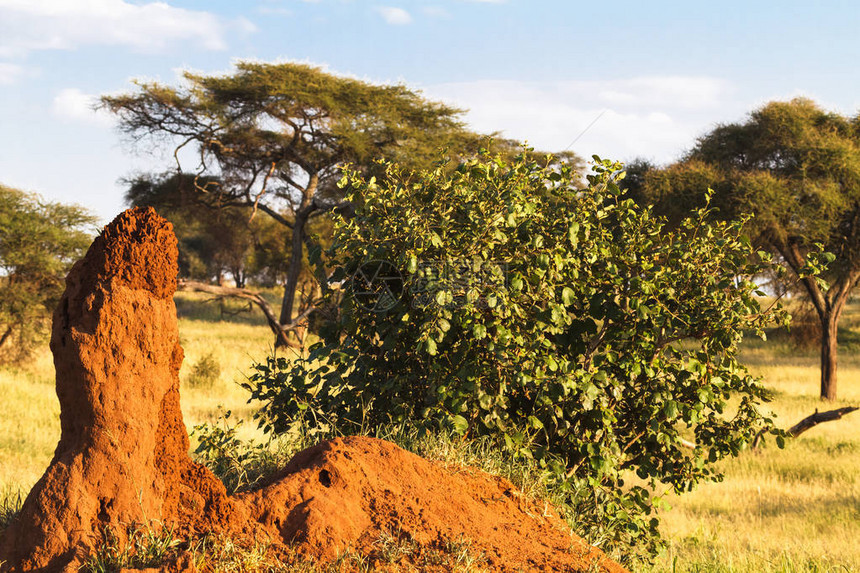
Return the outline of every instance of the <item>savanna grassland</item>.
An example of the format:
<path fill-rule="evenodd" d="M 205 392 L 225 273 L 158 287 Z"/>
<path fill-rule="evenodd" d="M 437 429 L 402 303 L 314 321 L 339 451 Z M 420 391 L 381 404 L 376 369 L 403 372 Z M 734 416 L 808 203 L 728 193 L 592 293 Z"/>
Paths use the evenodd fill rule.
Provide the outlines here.
<path fill-rule="evenodd" d="M 667 496 L 670 508 L 662 510 L 662 529 L 670 545 L 650 571 L 732 572 L 860 571 L 860 412 L 840 420 L 815 427 L 780 450 L 772 444 L 721 465 L 726 478 L 720 483 L 706 484 L 683 496 Z M 248 420 L 237 429 L 241 439 L 263 439 L 252 420 L 253 406 L 246 404 L 247 392 L 239 385 L 250 372 L 252 363 L 263 360 L 271 351 L 272 337 L 261 316 L 252 311 L 230 314 L 240 308 L 229 304 L 224 314 L 218 302 L 206 302 L 203 296 L 181 294 L 176 297 L 181 341 L 186 353 L 180 374 L 183 411 L 188 428 L 204 422 L 215 422 L 224 410 L 232 410 L 233 417 Z M 10 503 L 34 484 L 48 463 L 59 436 L 58 409 L 50 354 L 46 347 L 24 366 L 0 368 L 0 498 Z M 769 342 L 749 341 L 743 349 L 743 360 L 773 391 L 775 400 L 766 406 L 776 414 L 778 425 L 787 428 L 817 409 L 835 407 L 818 401 L 818 359 L 816 350 L 800 351 L 779 340 Z M 840 332 L 839 405 L 860 405 L 860 303 L 851 304 Z M 443 447 L 421 453 L 492 466 Z"/>

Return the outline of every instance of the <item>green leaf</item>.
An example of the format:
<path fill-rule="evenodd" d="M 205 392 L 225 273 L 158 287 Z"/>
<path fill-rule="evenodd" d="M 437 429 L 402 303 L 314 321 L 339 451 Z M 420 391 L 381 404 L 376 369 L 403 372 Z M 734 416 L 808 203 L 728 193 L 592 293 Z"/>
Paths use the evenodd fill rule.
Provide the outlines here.
<path fill-rule="evenodd" d="M 574 250 L 578 244 L 579 223 L 573 222 L 568 229 L 568 240 Z"/>
<path fill-rule="evenodd" d="M 663 407 L 663 411 L 666 416 L 669 420 L 673 420 L 677 417 L 678 413 L 678 404 L 674 400 L 670 400 L 665 403 Z"/>
<path fill-rule="evenodd" d="M 412 255 L 408 258 L 407 267 L 407 271 L 409 274 L 413 274 L 417 272 L 418 266 L 418 261 L 416 256 Z"/>
<path fill-rule="evenodd" d="M 573 290 L 569 287 L 564 287 L 562 290 L 562 296 L 561 294 L 562 301 L 564 305 L 568 306 L 572 305 L 575 301 L 575 295 Z"/>
<path fill-rule="evenodd" d="M 550 263 L 550 259 L 548 255 L 542 254 L 536 258 L 536 262 L 539 268 L 544 269 L 548 268 Z"/>
<path fill-rule="evenodd" d="M 450 418 L 451 426 L 455 433 L 462 435 L 467 431 L 468 427 L 468 421 L 462 415 L 456 415 Z"/>

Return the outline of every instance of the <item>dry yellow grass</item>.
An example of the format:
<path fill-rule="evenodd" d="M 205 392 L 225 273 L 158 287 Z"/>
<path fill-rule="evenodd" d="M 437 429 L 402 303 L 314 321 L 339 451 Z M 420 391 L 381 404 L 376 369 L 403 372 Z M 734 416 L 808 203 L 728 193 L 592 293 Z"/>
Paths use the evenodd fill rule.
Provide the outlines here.
<path fill-rule="evenodd" d="M 671 510 L 662 512 L 662 530 L 670 540 L 670 549 L 658 562 L 655 571 L 765 571 L 782 572 L 805 571 L 860 571 L 860 411 L 838 421 L 820 424 L 789 443 L 784 451 L 772 444 L 758 451 L 748 452 L 723 464 L 724 482 L 702 485 L 690 494 L 670 497 Z M 815 352 L 798 352 L 777 343 L 751 343 L 744 350 L 743 359 L 753 373 L 763 378 L 765 385 L 774 391 L 774 401 L 766 406 L 776 414 L 779 427 L 787 428 L 819 409 L 826 410 L 845 405 L 860 405 L 860 356 L 850 348 L 840 349 L 839 400 L 835 403 L 823 403 L 818 398 L 819 380 L 818 357 Z M 852 316 L 859 311 L 854 305 Z"/>

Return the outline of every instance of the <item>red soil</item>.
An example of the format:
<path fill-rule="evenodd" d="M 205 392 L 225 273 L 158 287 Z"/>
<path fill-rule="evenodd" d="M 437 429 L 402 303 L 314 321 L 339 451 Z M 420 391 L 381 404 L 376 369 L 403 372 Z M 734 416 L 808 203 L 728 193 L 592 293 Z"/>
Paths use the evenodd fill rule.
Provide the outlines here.
<path fill-rule="evenodd" d="M 345 438 L 323 443 L 298 454 L 266 487 L 231 498 L 211 472 L 188 458 L 189 443 L 179 406 L 178 370 L 183 357 L 172 296 L 176 288 L 177 246 L 170 224 L 150 209 L 136 208 L 122 213 L 97 237 L 84 259 L 75 265 L 66 280 L 66 291 L 56 311 L 51 342 L 56 371 L 56 387 L 61 406 L 61 438 L 50 466 L 26 499 L 20 515 L 0 538 L 0 569 L 11 571 L 74 571 L 100 542 L 106 527 L 121 536 L 131 524 L 164 524 L 186 539 L 202 532 L 267 541 L 287 555 L 297 552 L 324 563 L 347 549 L 370 555 L 385 531 L 422 548 L 442 547 L 448 542 L 466 541 L 497 571 L 535 570 L 584 571 L 596 564 L 600 570 L 619 573 L 625 570 L 570 532 L 553 510 L 526 499 L 506 481 L 474 470 L 452 469 L 433 464 L 384 441 L 367 438 Z M 190 560 L 181 558 L 168 568 L 191 569 Z"/>

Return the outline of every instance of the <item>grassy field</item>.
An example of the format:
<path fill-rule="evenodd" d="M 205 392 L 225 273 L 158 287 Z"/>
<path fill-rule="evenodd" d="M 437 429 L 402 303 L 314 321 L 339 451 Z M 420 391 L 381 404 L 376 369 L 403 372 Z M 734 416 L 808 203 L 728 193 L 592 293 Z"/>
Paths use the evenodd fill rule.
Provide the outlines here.
<path fill-rule="evenodd" d="M 662 512 L 663 530 L 671 545 L 650 571 L 742 572 L 860 571 L 860 412 L 839 421 L 817 426 L 780 451 L 773 445 L 722 464 L 725 481 L 701 486 L 691 494 L 669 498 L 671 508 Z M 187 356 L 180 373 L 183 410 L 189 430 L 197 423 L 216 421 L 223 408 L 231 410 L 235 416 L 250 419 L 252 412 L 246 393 L 239 385 L 250 371 L 250 365 L 271 353 L 272 336 L 255 312 L 222 316 L 218 303 L 202 304 L 203 296 L 182 295 L 177 299 L 181 340 Z M 46 348 L 24 367 L 0 369 L 0 455 L 0 498 L 19 490 L 26 491 L 38 479 L 50 459 L 59 436 L 58 413 L 50 354 Z M 818 402 L 818 369 L 816 352 L 798 352 L 781 343 L 751 341 L 742 351 L 745 362 L 776 394 L 771 406 L 781 427 L 789 427 L 818 408 L 836 407 Z M 860 405 L 860 354 L 853 343 L 860 331 L 860 304 L 850 306 L 843 338 L 850 343 L 840 349 L 840 405 Z M 250 420 L 239 429 L 242 438 L 261 437 Z"/>

